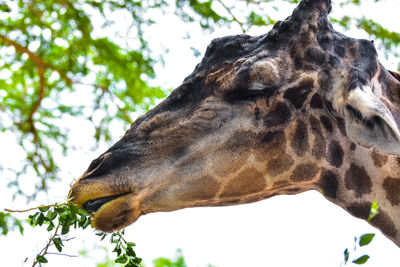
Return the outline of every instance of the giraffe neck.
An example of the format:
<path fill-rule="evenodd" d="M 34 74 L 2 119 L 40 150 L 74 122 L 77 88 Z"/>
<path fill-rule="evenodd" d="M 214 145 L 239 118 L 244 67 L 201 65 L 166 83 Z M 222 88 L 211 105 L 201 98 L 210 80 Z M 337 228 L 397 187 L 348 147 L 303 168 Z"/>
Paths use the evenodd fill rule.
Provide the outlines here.
<path fill-rule="evenodd" d="M 379 206 L 379 213 L 368 222 L 378 228 L 398 245 L 400 244 L 400 162 L 397 157 L 380 154 L 373 149 L 369 150 L 351 143 L 346 142 L 343 139 L 341 143 L 341 149 L 331 148 L 332 154 L 341 154 L 343 159 L 341 166 L 332 168 L 322 176 L 320 180 L 317 184 L 318 188 L 329 200 L 345 209 L 356 217 L 366 220 L 370 217 L 371 204 L 376 201 Z"/>

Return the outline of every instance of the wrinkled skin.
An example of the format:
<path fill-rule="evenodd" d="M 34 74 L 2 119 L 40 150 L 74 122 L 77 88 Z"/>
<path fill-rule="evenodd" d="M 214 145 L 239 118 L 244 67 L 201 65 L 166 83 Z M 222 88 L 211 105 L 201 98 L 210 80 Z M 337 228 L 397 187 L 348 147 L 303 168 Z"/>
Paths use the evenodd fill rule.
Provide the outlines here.
<path fill-rule="evenodd" d="M 93 162 L 71 188 L 70 200 L 92 212 L 94 227 L 107 232 L 120 229 L 132 223 L 143 214 L 159 211 L 170 211 L 187 207 L 229 205 L 253 202 L 279 194 L 294 194 L 313 189 L 321 191 L 326 197 L 358 217 L 367 219 L 370 203 L 377 199 L 383 212 L 370 222 L 399 245 L 400 199 L 397 195 L 400 189 L 400 169 L 395 156 L 400 154 L 399 113 L 399 99 L 400 85 L 398 73 L 389 73 L 378 61 L 376 50 L 370 41 L 352 39 L 334 31 L 327 18 L 330 8 L 330 0 L 308 0 L 302 2 L 290 18 L 276 24 L 273 30 L 266 35 L 255 37 L 244 35 L 232 36 L 214 40 L 209 46 L 203 59 L 190 76 L 161 103 L 134 122 L 123 138 Z"/>

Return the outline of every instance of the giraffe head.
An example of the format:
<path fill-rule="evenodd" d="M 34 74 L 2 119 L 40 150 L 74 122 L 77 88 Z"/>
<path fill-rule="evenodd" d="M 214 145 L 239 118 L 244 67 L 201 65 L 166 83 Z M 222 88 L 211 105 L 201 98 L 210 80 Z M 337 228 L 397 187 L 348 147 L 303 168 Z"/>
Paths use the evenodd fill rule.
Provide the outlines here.
<path fill-rule="evenodd" d="M 159 211 L 170 211 L 186 207 L 240 204 L 259 200 L 278 194 L 288 194 L 319 188 L 336 187 L 325 167 L 330 168 L 343 160 L 343 149 L 328 148 L 327 140 L 338 137 L 343 143 L 367 149 L 372 147 L 385 154 L 400 155 L 399 115 L 400 85 L 397 74 L 388 72 L 378 61 L 376 51 L 371 41 L 352 39 L 334 31 L 326 16 L 331 9 L 330 0 L 303 0 L 289 18 L 276 24 L 268 34 L 256 37 L 241 35 L 215 39 L 209 46 L 202 61 L 188 77 L 164 101 L 134 122 L 121 140 L 92 162 L 89 167 L 71 188 L 70 197 L 73 202 L 93 213 L 93 227 L 105 231 L 118 230 L 132 223 L 142 214 Z"/>

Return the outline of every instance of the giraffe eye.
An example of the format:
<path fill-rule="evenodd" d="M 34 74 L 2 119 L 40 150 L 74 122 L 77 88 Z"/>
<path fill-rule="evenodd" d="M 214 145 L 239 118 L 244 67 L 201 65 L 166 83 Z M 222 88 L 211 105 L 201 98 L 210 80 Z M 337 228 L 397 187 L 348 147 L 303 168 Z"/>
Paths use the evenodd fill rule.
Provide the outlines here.
<path fill-rule="evenodd" d="M 235 91 L 228 95 L 228 100 L 233 101 L 242 101 L 251 100 L 259 98 L 264 97 L 268 98 L 272 96 L 274 91 L 273 89 L 266 87 L 264 88 L 237 88 Z"/>

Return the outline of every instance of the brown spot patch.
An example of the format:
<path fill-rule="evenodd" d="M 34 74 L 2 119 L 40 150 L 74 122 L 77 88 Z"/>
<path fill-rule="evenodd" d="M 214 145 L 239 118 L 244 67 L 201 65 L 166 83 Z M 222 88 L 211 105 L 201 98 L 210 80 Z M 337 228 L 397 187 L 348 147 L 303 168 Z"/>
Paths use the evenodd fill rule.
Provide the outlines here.
<path fill-rule="evenodd" d="M 325 63 L 325 56 L 322 50 L 319 49 L 314 47 L 310 47 L 312 48 L 307 49 L 305 53 L 305 60 L 317 65 L 320 66 Z"/>
<path fill-rule="evenodd" d="M 320 119 L 323 126 L 328 133 L 331 133 L 333 131 L 333 127 L 331 121 L 328 117 L 324 116 L 321 116 Z"/>
<path fill-rule="evenodd" d="M 372 151 L 371 156 L 373 160 L 375 166 L 378 167 L 382 167 L 386 162 L 388 158 L 388 156 L 383 154 L 381 154 L 375 151 Z"/>
<path fill-rule="evenodd" d="M 286 141 L 285 133 L 281 130 L 277 131 L 271 131 L 264 134 L 260 136 L 260 143 L 258 143 L 258 147 L 255 148 L 257 152 L 256 156 L 258 161 L 266 161 L 272 157 L 276 157 L 274 156 L 280 154 L 284 151 L 285 151 Z"/>
<path fill-rule="evenodd" d="M 312 133 L 314 136 L 314 142 L 312 150 L 312 155 L 317 159 L 321 159 L 325 154 L 326 146 L 326 142 L 323 135 L 320 122 L 313 116 L 311 114 L 310 119 L 310 125 Z"/>
<path fill-rule="evenodd" d="M 245 195 L 255 193 L 264 190 L 266 183 L 264 178 L 262 174 L 253 168 L 249 168 L 244 170 L 240 173 L 234 178 L 228 182 L 220 196 L 221 197 L 232 197 Z"/>
<path fill-rule="evenodd" d="M 226 150 L 236 153 L 240 153 L 248 151 L 253 147 L 256 147 L 258 142 L 258 135 L 255 133 L 251 131 L 236 131 L 235 133 L 231 135 L 229 139 L 226 142 L 224 146 Z"/>
<path fill-rule="evenodd" d="M 219 190 L 219 184 L 212 177 L 208 176 L 203 177 L 194 179 L 186 182 L 180 187 L 181 189 L 177 195 L 177 199 L 184 201 L 206 200 L 215 197 Z"/>
<path fill-rule="evenodd" d="M 371 179 L 364 168 L 358 166 L 353 163 L 352 163 L 350 167 L 346 172 L 345 177 L 345 187 L 349 190 L 353 190 L 355 193 L 356 197 L 360 198 L 361 197 L 365 194 L 371 192 L 372 188 L 372 184 Z"/>
<path fill-rule="evenodd" d="M 304 163 L 297 166 L 296 167 L 293 172 L 291 176 L 290 175 L 290 180 L 291 180 L 295 182 L 309 181 L 313 179 L 315 177 L 319 170 L 317 166 L 315 164 L 311 163 Z"/>
<path fill-rule="evenodd" d="M 394 237 L 396 236 L 397 232 L 395 225 L 393 221 L 381 207 L 378 214 L 369 222 L 373 225 L 378 228 L 385 234 L 389 236 Z M 348 206 L 347 209 L 351 214 L 358 218 L 360 218 L 366 220 L 368 219 L 370 212 L 371 204 L 370 202 L 366 202 L 364 203 L 355 203 L 351 205 Z"/>
<path fill-rule="evenodd" d="M 321 189 L 323 194 L 327 197 L 332 199 L 336 199 L 337 195 L 338 185 L 338 178 L 337 174 L 329 170 L 323 170 L 322 173 L 320 181 L 318 183 Z"/>
<path fill-rule="evenodd" d="M 308 132 L 306 124 L 302 121 L 301 120 L 297 122 L 296 130 L 295 128 L 294 134 L 291 138 L 291 146 L 292 148 L 298 156 L 302 156 L 307 152 L 309 148 L 308 137 Z"/>
<path fill-rule="evenodd" d="M 321 109 L 323 108 L 323 104 L 321 96 L 317 93 L 316 93 L 312 96 L 310 104 L 311 108 L 316 109 Z"/>
<path fill-rule="evenodd" d="M 334 140 L 329 144 L 327 159 L 327 160 L 329 163 L 331 165 L 335 167 L 339 167 L 342 165 L 344 152 L 340 145 L 338 141 Z"/>
<path fill-rule="evenodd" d="M 400 178 L 396 178 L 388 177 L 384 180 L 383 185 L 383 187 L 386 192 L 386 197 L 390 202 L 393 205 L 399 205 L 400 203 Z"/>
<path fill-rule="evenodd" d="M 272 159 L 267 163 L 266 167 L 267 173 L 273 176 L 276 176 L 284 172 L 290 168 L 294 163 L 294 161 L 290 155 L 286 153 L 282 153 L 278 155 L 278 157 Z"/>
<path fill-rule="evenodd" d="M 277 103 L 274 109 L 270 111 L 264 119 L 264 125 L 267 127 L 272 127 L 281 125 L 287 123 L 291 117 L 291 113 L 288 107 L 285 103 L 281 102 Z"/>
<path fill-rule="evenodd" d="M 284 98 L 289 100 L 289 101 L 296 109 L 300 109 L 303 105 L 312 89 L 313 88 L 314 80 L 310 78 L 303 80 L 299 82 L 298 86 L 287 89 L 284 95 Z"/>

